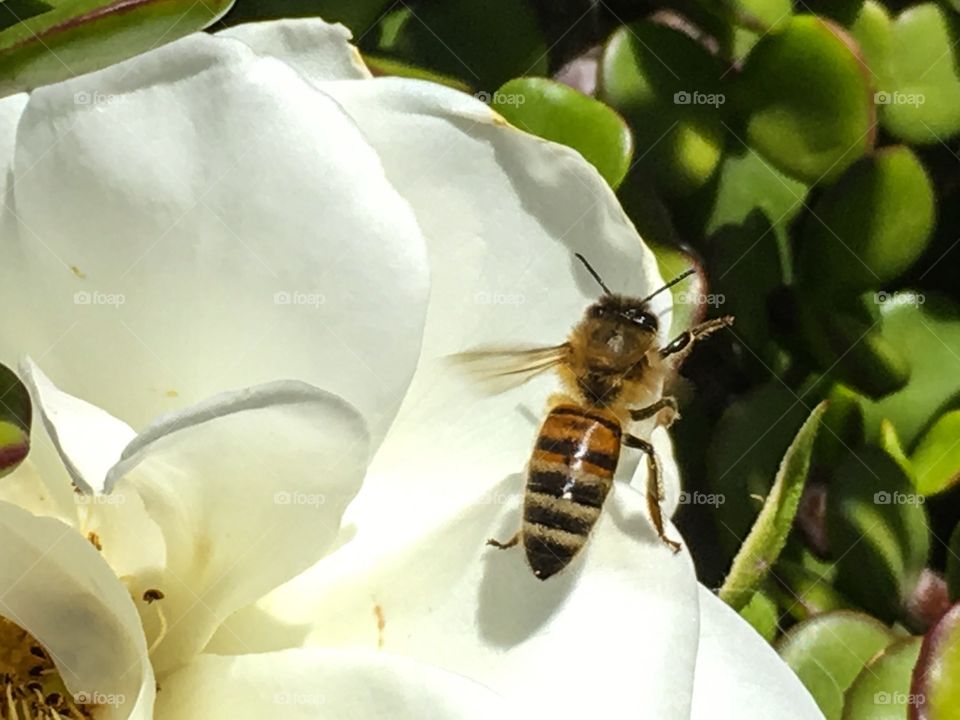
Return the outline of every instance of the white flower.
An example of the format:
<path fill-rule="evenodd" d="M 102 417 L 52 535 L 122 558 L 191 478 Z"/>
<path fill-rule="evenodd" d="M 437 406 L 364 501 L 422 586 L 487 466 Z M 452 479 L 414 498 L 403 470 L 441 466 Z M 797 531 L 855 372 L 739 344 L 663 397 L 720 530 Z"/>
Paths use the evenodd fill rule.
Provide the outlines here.
<path fill-rule="evenodd" d="M 52 444 L 35 435 L 31 461 L 0 484 L 0 547 L 17 549 L 0 557 L 0 616 L 28 631 L 49 652 L 69 693 L 96 693 L 106 717 L 180 717 L 483 718 L 517 715 L 683 718 L 821 717 L 801 684 L 748 625 L 697 583 L 689 554 L 673 555 L 653 536 L 641 494 L 623 482 L 614 490 L 587 550 L 568 571 L 545 583 L 534 579 L 519 553 L 486 549 L 485 538 L 513 533 L 524 467 L 552 381 L 548 376 L 495 398 L 485 398 L 448 369 L 443 357 L 478 345 L 559 342 L 597 291 L 572 254 L 582 251 L 616 290 L 642 295 L 661 283 L 654 260 L 601 178 L 573 151 L 520 133 L 471 96 L 419 81 L 370 78 L 342 29 L 312 20 L 242 26 L 216 36 L 193 35 L 117 66 L 0 102 L 0 156 L 7 158 L 0 243 L 1 362 L 29 353 L 64 388 L 97 408 L 59 390 L 30 364 L 26 373 Z M 674 509 L 680 489 L 666 432 L 653 435 L 667 471 L 667 511 Z M 339 519 L 366 475 L 338 536 Z M 664 294 L 655 309 L 667 318 L 670 302 Z M 628 480 L 638 459 L 626 456 L 623 469 Z"/>

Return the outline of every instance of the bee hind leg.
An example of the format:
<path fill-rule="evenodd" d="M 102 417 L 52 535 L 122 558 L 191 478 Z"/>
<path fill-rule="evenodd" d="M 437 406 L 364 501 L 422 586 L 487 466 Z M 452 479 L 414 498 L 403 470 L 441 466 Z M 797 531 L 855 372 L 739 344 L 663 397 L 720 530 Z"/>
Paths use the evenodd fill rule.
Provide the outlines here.
<path fill-rule="evenodd" d="M 517 531 L 514 536 L 505 542 L 502 542 L 492 538 L 487 540 L 486 544 L 502 550 L 511 548 L 517 545 L 521 538 L 521 532 Z"/>
<path fill-rule="evenodd" d="M 646 495 L 649 514 L 659 538 L 676 554 L 681 548 L 680 543 L 671 539 L 666 536 L 660 504 L 664 496 L 664 492 L 659 465 L 654 448 L 650 442 L 632 435 L 626 435 L 622 442 L 629 447 L 638 449 L 645 453 L 647 459 L 648 473 Z"/>

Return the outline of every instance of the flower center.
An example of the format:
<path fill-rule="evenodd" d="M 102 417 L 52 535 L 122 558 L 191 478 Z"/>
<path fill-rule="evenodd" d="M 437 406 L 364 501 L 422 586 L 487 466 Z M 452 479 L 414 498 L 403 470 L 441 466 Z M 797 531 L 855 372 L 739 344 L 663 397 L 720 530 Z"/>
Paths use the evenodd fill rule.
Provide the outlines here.
<path fill-rule="evenodd" d="M 93 706 L 79 702 L 69 694 L 52 660 L 39 642 L 30 634 L 8 619 L 0 617 L 0 720 L 78 720 L 92 717 Z"/>

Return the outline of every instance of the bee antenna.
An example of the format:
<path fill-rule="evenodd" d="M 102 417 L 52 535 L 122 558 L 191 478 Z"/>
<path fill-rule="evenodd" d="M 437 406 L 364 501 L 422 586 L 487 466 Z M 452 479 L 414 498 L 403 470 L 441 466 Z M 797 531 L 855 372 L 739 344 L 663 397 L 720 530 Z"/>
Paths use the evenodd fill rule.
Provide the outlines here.
<path fill-rule="evenodd" d="M 641 300 L 641 303 L 645 303 L 660 293 L 675 285 L 696 272 L 694 268 L 690 268 L 685 271 L 671 280 L 651 294 Z"/>
<path fill-rule="evenodd" d="M 599 275 L 589 263 L 584 256 L 576 252 L 575 255 L 582 263 L 608 296 L 613 294 L 605 284 Z"/>

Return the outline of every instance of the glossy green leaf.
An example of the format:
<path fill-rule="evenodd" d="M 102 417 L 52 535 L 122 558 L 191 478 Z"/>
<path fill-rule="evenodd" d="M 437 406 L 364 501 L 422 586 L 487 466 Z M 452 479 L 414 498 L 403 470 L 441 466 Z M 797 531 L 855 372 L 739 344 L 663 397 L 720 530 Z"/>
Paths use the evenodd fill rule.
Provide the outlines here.
<path fill-rule="evenodd" d="M 890 629 L 875 619 L 863 614 L 844 611 L 839 611 L 818 616 L 798 624 L 787 633 L 776 646 L 784 661 L 792 668 L 809 691 L 828 720 L 840 720 L 844 702 L 844 694 L 869 660 L 877 653 L 895 641 L 896 637 Z"/>
<path fill-rule="evenodd" d="M 889 70 L 891 75 L 887 86 L 877 98 L 882 126 L 894 136 L 911 143 L 938 144 L 960 131 L 960 71 L 958 67 L 957 33 L 960 26 L 957 16 L 935 3 L 929 2 L 907 8 L 893 23 Z"/>
<path fill-rule="evenodd" d="M 612 108 L 563 84 L 542 78 L 519 78 L 507 82 L 488 98 L 492 106 L 509 122 L 522 130 L 576 149 L 595 167 L 613 188 L 618 187 L 629 169 L 633 154 L 632 134 L 624 121 Z"/>
<path fill-rule="evenodd" d="M 480 91 L 490 93 L 511 78 L 527 75 L 545 75 L 548 68 L 548 49 L 536 16 L 529 3 L 519 0 L 489 0 L 481 4 L 469 0 L 447 0 L 443 2 L 419 3 L 412 8 L 396 32 L 394 50 L 403 61 L 461 79 Z"/>
<path fill-rule="evenodd" d="M 32 407 L 28 391 L 16 375 L 9 369 L 0 364 L 0 477 L 10 474 L 29 453 L 30 431 L 32 419 Z"/>
<path fill-rule="evenodd" d="M 757 589 L 779 556 L 790 532 L 810 466 L 810 461 L 821 420 L 827 408 L 826 403 L 820 403 L 805 421 L 783 457 L 774 482 L 755 523 L 735 559 L 719 593 L 719 597 L 736 609 L 742 608 Z"/>
<path fill-rule="evenodd" d="M 817 437 L 814 452 L 814 463 L 826 467 L 835 467 L 854 449 L 860 446 L 865 441 L 863 415 L 861 402 L 862 396 L 844 385 L 837 383 L 832 386 L 827 394 L 828 408 L 823 419 L 823 428 Z"/>
<path fill-rule="evenodd" d="M 733 0 L 732 4 L 737 26 L 734 31 L 733 46 L 733 57 L 738 60 L 743 59 L 763 35 L 786 24 L 793 15 L 793 7 L 790 0 Z"/>
<path fill-rule="evenodd" d="M 856 45 L 841 28 L 816 16 L 796 15 L 789 23 L 765 36 L 752 50 L 737 81 L 736 105 L 745 118 L 747 142 L 783 172 L 809 183 L 832 180 L 873 146 L 873 112 L 871 97 L 871 79 L 861 63 Z"/>
<path fill-rule="evenodd" d="M 960 307 L 942 298 L 916 293 L 885 293 L 879 308 L 883 317 L 882 334 L 886 341 L 904 355 L 911 369 L 910 381 L 903 389 L 876 402 L 865 402 L 864 411 L 868 437 L 875 437 L 884 417 L 892 422 L 905 448 L 911 448 L 932 419 L 951 407 L 960 397 Z"/>
<path fill-rule="evenodd" d="M 0 97 L 63 80 L 102 68 L 204 28 L 220 18 L 230 7 L 233 0 L 214 0 L 210 3 L 191 0 L 141 0 L 132 3 L 125 0 L 62 0 L 48 4 L 50 9 L 10 25 L 0 32 Z"/>
<path fill-rule="evenodd" d="M 671 318 L 670 336 L 673 337 L 701 321 L 711 306 L 707 303 L 716 296 L 708 292 L 707 279 L 704 269 L 698 260 L 688 252 L 675 246 L 666 246 L 648 242 L 657 259 L 658 268 L 662 277 L 666 279 L 673 278 L 692 268 L 697 272 L 684 282 L 671 288 L 673 307 Z M 647 238 L 641 231 L 641 237 Z"/>
<path fill-rule="evenodd" d="M 868 662 L 850 685 L 845 694 L 842 720 L 901 720 L 907 717 L 908 707 L 916 703 L 910 691 L 912 673 L 920 652 L 922 639 L 918 637 L 909 637 L 889 645 Z"/>
<path fill-rule="evenodd" d="M 895 427 L 887 418 L 881 422 L 878 440 L 878 445 L 882 449 L 894 460 L 898 463 L 908 477 L 914 478 L 914 471 L 909 459 L 906 454 L 901 443 Z"/>
<path fill-rule="evenodd" d="M 925 636 L 913 677 L 911 692 L 918 702 L 910 707 L 910 720 L 955 720 L 960 706 L 960 603 L 953 606 Z"/>
<path fill-rule="evenodd" d="M 887 9 L 875 0 L 867 0 L 861 5 L 855 20 L 849 27 L 849 32 L 859 46 L 864 59 L 878 91 L 888 91 L 890 72 L 890 58 L 893 42 L 893 24 Z"/>
<path fill-rule="evenodd" d="M 454 77 L 441 74 L 425 68 L 419 67 L 389 58 L 364 53 L 363 60 L 374 76 L 396 76 L 424 80 L 447 86 L 465 92 L 469 92 L 471 88 L 468 84 Z"/>
<path fill-rule="evenodd" d="M 910 457 L 915 476 L 917 490 L 926 495 L 930 495 L 945 491 L 960 481 L 960 410 L 953 410 L 940 416 L 919 440 Z"/>
<path fill-rule="evenodd" d="M 223 18 L 222 23 L 229 25 L 282 18 L 319 17 L 330 23 L 341 23 L 351 30 L 355 39 L 361 39 L 380 18 L 387 9 L 395 3 L 388 0 L 239 0 Z"/>
<path fill-rule="evenodd" d="M 801 281 L 814 286 L 819 292 L 824 287 L 855 291 L 882 288 L 906 270 L 926 250 L 935 220 L 935 205 L 933 187 L 922 165 L 911 150 L 902 145 L 882 149 L 855 164 L 818 199 L 799 239 L 798 270 Z"/>
<path fill-rule="evenodd" d="M 721 62 L 695 41 L 680 31 L 648 21 L 619 28 L 605 46 L 600 67 L 599 96 L 626 117 L 634 131 L 638 161 L 648 170 L 648 179 L 664 192 L 673 196 L 689 194 L 706 183 L 717 167 L 724 143 L 723 115 L 726 98 L 719 81 L 725 70 Z"/>
<path fill-rule="evenodd" d="M 724 496 L 727 501 L 715 511 L 721 544 L 732 553 L 739 549 L 758 515 L 775 477 L 781 459 L 809 413 L 807 407 L 814 403 L 801 392 L 795 394 L 776 379 L 772 379 L 731 403 L 718 422 L 707 451 L 706 469 L 711 490 Z"/>
<path fill-rule="evenodd" d="M 854 602 L 883 620 L 892 622 L 898 618 L 926 563 L 930 546 L 930 532 L 924 497 L 915 491 L 910 479 L 896 462 L 879 448 L 867 447 L 850 456 L 837 468 L 831 481 L 827 506 L 827 524 L 831 554 L 837 561 L 836 587 Z"/>
<path fill-rule="evenodd" d="M 748 603 L 739 610 L 740 614 L 768 642 L 772 642 L 778 633 L 778 609 L 775 600 L 769 595 L 761 590 L 752 595 Z"/>
<path fill-rule="evenodd" d="M 834 611 L 855 609 L 854 604 L 834 588 L 830 579 L 812 571 L 800 564 L 781 557 L 772 573 L 776 583 L 773 593 L 786 613 L 798 621 L 802 621 L 821 614 Z"/>
<path fill-rule="evenodd" d="M 910 378 L 911 367 L 898 345 L 888 340 L 883 333 L 878 308 L 873 296 L 845 298 L 836 298 L 822 292 L 812 284 L 800 290 L 796 313 L 800 334 L 805 343 L 796 349 L 809 357 L 820 371 L 829 372 L 832 378 L 871 398 L 882 397 L 903 388 Z"/>

